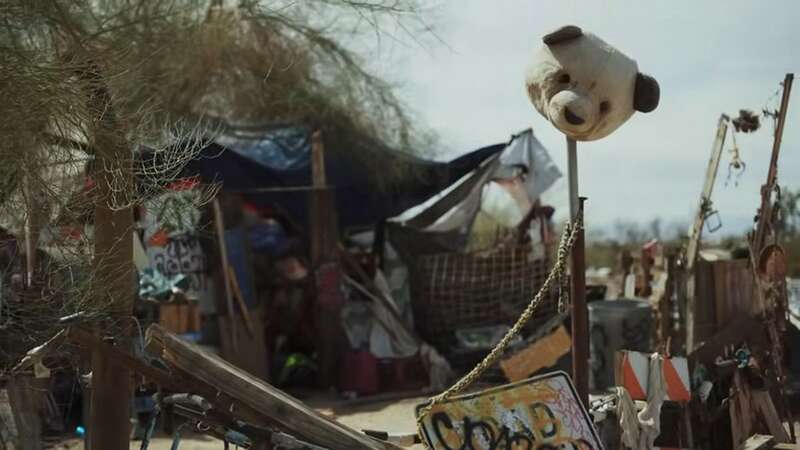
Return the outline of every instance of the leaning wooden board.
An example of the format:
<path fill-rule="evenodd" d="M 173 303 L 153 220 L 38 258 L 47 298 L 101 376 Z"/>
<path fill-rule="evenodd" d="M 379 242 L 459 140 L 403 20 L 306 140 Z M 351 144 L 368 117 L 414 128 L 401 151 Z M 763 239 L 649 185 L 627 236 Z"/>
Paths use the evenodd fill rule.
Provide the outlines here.
<path fill-rule="evenodd" d="M 458 396 L 436 405 L 423 419 L 423 436 L 429 448 L 436 450 L 467 449 L 475 450 L 552 448 L 603 449 L 602 444 L 588 413 L 582 405 L 570 380 L 565 372 L 555 372 L 537 377 L 475 393 Z M 425 404 L 418 406 L 417 415 L 422 412 Z"/>
<path fill-rule="evenodd" d="M 334 450 L 348 450 L 367 449 L 378 450 L 399 448 L 391 444 L 374 440 L 363 434 L 325 417 L 293 397 L 232 365 L 218 357 L 202 350 L 198 347 L 181 339 L 157 325 L 152 325 L 147 332 L 147 349 L 160 348 L 161 356 L 170 364 L 193 376 L 260 414 L 282 430 L 308 442 Z"/>

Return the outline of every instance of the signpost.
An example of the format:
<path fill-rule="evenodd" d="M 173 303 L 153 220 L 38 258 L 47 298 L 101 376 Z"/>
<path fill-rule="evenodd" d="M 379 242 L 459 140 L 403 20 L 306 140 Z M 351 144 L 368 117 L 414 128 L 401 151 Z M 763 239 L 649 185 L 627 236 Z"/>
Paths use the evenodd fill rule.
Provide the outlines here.
<path fill-rule="evenodd" d="M 558 448 L 599 449 L 603 448 L 590 416 L 579 400 L 578 395 L 567 374 L 562 371 L 549 374 L 478 392 L 455 397 L 437 404 L 424 416 L 422 425 L 423 437 L 431 450 L 450 450 L 455 449 L 488 450 L 514 448 Z M 417 406 L 418 414 L 427 404 Z"/>

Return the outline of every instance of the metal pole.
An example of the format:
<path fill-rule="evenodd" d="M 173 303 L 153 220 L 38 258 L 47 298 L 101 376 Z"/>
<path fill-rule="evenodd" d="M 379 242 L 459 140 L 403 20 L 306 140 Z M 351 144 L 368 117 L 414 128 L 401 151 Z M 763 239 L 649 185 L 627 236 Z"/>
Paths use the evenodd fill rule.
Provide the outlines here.
<path fill-rule="evenodd" d="M 577 145 L 576 141 L 570 138 L 567 138 L 568 166 L 569 199 L 570 209 L 570 215 L 571 219 L 574 219 L 577 213 L 579 205 L 578 186 L 577 152 Z"/>
<path fill-rule="evenodd" d="M 588 314 L 585 295 L 585 257 L 584 236 L 582 228 L 578 234 L 570 255 L 570 269 L 572 316 L 572 349 L 573 379 L 579 396 L 585 407 L 589 408 L 588 369 L 589 346 L 588 319 Z M 577 145 L 575 140 L 567 138 L 568 164 L 568 173 L 571 219 L 574 221 L 579 211 L 583 209 L 583 202 L 586 199 L 578 197 Z"/>

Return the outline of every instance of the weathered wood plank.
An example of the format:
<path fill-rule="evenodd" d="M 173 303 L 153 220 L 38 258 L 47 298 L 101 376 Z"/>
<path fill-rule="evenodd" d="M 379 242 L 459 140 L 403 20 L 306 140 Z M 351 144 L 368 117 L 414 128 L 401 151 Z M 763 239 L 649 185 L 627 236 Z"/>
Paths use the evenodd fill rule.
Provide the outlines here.
<path fill-rule="evenodd" d="M 156 368 L 149 365 L 145 362 L 136 358 L 127 352 L 112 346 L 104 342 L 98 337 L 84 330 L 72 328 L 67 332 L 67 339 L 93 352 L 101 353 L 104 357 L 113 362 L 129 369 L 160 385 L 170 388 L 181 388 L 168 372 Z"/>
<path fill-rule="evenodd" d="M 755 434 L 746 440 L 739 449 L 742 450 L 767 450 L 772 449 L 774 444 L 774 440 L 772 436 L 768 435 L 759 434 Z"/>
<path fill-rule="evenodd" d="M 507 359 L 500 362 L 501 369 L 508 380 L 514 382 L 522 380 L 530 376 L 540 369 L 555 365 L 559 358 L 571 350 L 571 339 L 565 327 L 561 325 L 552 333 L 534 342 L 524 349 Z"/>
<path fill-rule="evenodd" d="M 312 443 L 336 450 L 373 449 L 395 449 L 398 448 L 388 443 L 376 441 L 358 432 L 325 417 L 294 398 L 228 363 L 215 355 L 203 351 L 193 344 L 184 341 L 156 325 L 152 325 L 147 332 L 148 348 L 162 346 L 162 356 L 167 362 L 256 411 L 278 427 L 287 432 Z"/>

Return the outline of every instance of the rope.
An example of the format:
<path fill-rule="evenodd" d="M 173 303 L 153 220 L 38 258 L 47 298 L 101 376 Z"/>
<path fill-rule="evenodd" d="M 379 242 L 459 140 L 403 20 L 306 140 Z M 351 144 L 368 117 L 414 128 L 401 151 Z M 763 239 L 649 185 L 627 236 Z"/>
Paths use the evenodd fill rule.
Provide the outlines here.
<path fill-rule="evenodd" d="M 500 358 L 514 337 L 518 334 L 534 315 L 538 307 L 550 290 L 554 282 L 558 280 L 560 286 L 559 299 L 559 312 L 565 311 L 569 308 L 568 287 L 568 278 L 566 274 L 566 268 L 567 258 L 583 225 L 583 211 L 580 207 L 573 222 L 567 222 L 563 231 L 557 252 L 556 262 L 541 287 L 512 327 L 495 347 L 490 351 L 488 355 L 467 374 L 445 391 L 429 399 L 429 403 L 417 414 L 417 423 L 418 433 L 422 442 L 426 442 L 423 431 L 423 421 L 436 404 L 442 403 L 471 385 L 490 367 Z"/>

